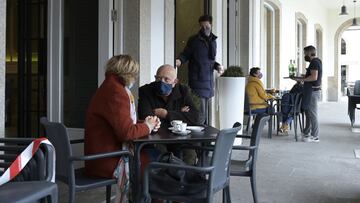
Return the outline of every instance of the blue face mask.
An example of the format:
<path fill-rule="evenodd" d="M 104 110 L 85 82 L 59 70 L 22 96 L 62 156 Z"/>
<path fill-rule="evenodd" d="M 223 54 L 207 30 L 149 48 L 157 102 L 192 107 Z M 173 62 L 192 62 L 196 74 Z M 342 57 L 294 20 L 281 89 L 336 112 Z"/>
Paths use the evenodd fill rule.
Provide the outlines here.
<path fill-rule="evenodd" d="M 163 96 L 165 96 L 169 95 L 172 91 L 172 85 L 170 84 L 168 84 L 162 81 L 157 81 L 156 83 L 156 87 L 159 94 Z"/>

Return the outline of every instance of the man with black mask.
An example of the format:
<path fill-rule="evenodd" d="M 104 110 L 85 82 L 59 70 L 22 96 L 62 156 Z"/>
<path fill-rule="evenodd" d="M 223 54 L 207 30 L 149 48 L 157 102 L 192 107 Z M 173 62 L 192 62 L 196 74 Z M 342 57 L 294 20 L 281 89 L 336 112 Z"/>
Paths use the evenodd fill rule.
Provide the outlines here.
<path fill-rule="evenodd" d="M 295 80 L 300 82 L 304 82 L 303 93 L 302 107 L 305 112 L 306 118 L 306 123 L 303 134 L 303 141 L 308 142 L 319 142 L 319 134 L 318 111 L 318 102 L 320 98 L 320 94 L 322 79 L 322 62 L 316 55 L 316 48 L 313 46 L 308 46 L 304 48 L 304 60 L 310 63 L 303 78 L 292 78 Z"/>
<path fill-rule="evenodd" d="M 220 75 L 224 72 L 223 68 L 220 64 L 215 61 L 216 51 L 216 41 L 217 37 L 212 32 L 212 16 L 208 15 L 204 15 L 199 18 L 199 23 L 200 29 L 198 33 L 190 37 L 187 42 L 186 46 L 183 51 L 176 60 L 176 66 L 179 67 L 184 63 L 189 62 L 188 67 L 188 75 L 189 85 L 192 90 L 200 99 L 200 113 L 202 121 L 206 124 L 209 124 L 209 101 L 214 95 L 214 86 L 213 73 L 216 69 Z"/>
<path fill-rule="evenodd" d="M 158 68 L 157 72 L 155 76 L 155 81 L 149 84 L 147 84 L 139 88 L 138 113 L 140 119 L 144 119 L 150 115 L 159 117 L 161 121 L 162 125 L 161 127 L 169 127 L 172 120 L 181 120 L 189 125 L 199 125 L 199 112 L 193 103 L 189 88 L 184 85 L 177 83 L 178 81 L 176 71 L 174 67 L 170 65 L 166 64 Z"/>

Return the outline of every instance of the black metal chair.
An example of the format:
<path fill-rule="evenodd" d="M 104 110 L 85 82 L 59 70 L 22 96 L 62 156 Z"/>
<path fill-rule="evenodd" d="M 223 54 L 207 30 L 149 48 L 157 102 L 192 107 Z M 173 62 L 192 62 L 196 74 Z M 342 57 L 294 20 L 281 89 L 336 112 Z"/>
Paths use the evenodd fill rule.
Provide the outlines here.
<path fill-rule="evenodd" d="M 261 135 L 265 124 L 270 118 L 270 116 L 264 114 L 256 116 L 254 125 L 253 130 L 251 136 L 239 136 L 237 137 L 248 138 L 250 139 L 250 146 L 244 146 L 243 145 L 237 146 L 233 146 L 233 150 L 244 150 L 248 151 L 248 158 L 245 160 L 231 160 L 230 176 L 243 176 L 250 177 L 251 186 L 252 190 L 253 198 L 255 203 L 258 202 L 256 184 L 256 166 L 257 156 L 259 145 Z"/>
<path fill-rule="evenodd" d="M 50 203 L 58 203 L 58 189 L 56 184 L 51 181 L 53 175 L 53 167 L 55 160 L 53 159 L 55 151 L 48 145 L 41 144 L 38 150 L 24 168 L 12 181 L 0 186 L 0 202 L 18 202 L 16 203 L 34 202 L 45 199 Z M 1 138 L 0 141 L 1 144 L 0 149 L 0 174 L 1 176 L 16 158 L 35 138 Z"/>
<path fill-rule="evenodd" d="M 68 185 L 69 189 L 69 203 L 75 202 L 75 192 L 83 191 L 106 186 L 106 202 L 110 203 L 111 195 L 111 185 L 116 184 L 117 180 L 114 178 L 107 179 L 105 178 L 90 178 L 86 176 L 82 173 L 83 168 L 75 169 L 74 162 L 81 161 L 93 160 L 97 159 L 115 157 L 128 156 L 131 160 L 131 155 L 129 151 L 118 151 L 106 153 L 96 154 L 85 156 L 73 156 L 71 146 L 71 144 L 77 144 L 85 142 L 83 139 L 70 141 L 66 127 L 62 123 L 50 122 L 44 116 L 40 121 L 43 126 L 45 127 L 45 131 L 48 138 L 55 147 L 57 151 L 61 152 L 61 156 L 57 156 L 56 163 L 56 179 L 61 181 Z"/>
<path fill-rule="evenodd" d="M 246 131 L 246 133 L 248 136 L 250 132 L 249 130 L 249 126 L 252 126 L 252 119 L 256 119 L 254 118 L 259 114 L 254 113 L 251 109 L 251 106 L 256 105 L 267 105 L 268 107 L 266 113 L 268 115 L 270 115 L 270 118 L 268 122 L 268 137 L 271 138 L 272 138 L 272 126 L 274 118 L 276 118 L 276 126 L 277 134 L 278 136 L 279 126 L 279 121 L 281 116 L 281 112 L 276 112 L 275 109 L 276 108 L 278 104 L 273 105 L 273 100 L 265 101 L 262 103 L 251 103 L 249 102 L 249 98 L 245 92 L 244 111 L 244 115 L 248 116 Z"/>
<path fill-rule="evenodd" d="M 356 80 L 355 82 L 353 94 L 356 95 L 360 95 L 360 80 Z"/>
<path fill-rule="evenodd" d="M 145 170 L 143 187 L 144 197 L 143 202 L 150 202 L 150 198 L 163 199 L 169 202 L 171 201 L 184 202 L 213 202 L 213 194 L 223 189 L 223 202 L 231 202 L 229 184 L 230 180 L 229 173 L 229 166 L 233 143 L 237 133 L 240 129 L 239 126 L 238 128 L 224 129 L 219 132 L 216 142 L 215 147 L 209 147 L 210 151 L 214 150 L 209 166 L 203 167 L 180 165 L 156 162 L 150 163 Z M 192 183 L 204 185 L 201 189 L 197 188 L 199 190 L 194 194 L 175 194 L 168 191 L 175 185 L 170 186 L 169 184 L 163 184 L 161 188 L 151 187 L 154 185 L 158 185 L 155 176 L 151 171 L 159 168 L 164 169 L 183 170 L 187 172 L 192 172 L 206 174 L 208 178 L 198 181 L 201 183 Z M 184 184 L 183 182 L 179 181 L 176 185 L 184 191 L 193 184 L 190 183 Z"/>

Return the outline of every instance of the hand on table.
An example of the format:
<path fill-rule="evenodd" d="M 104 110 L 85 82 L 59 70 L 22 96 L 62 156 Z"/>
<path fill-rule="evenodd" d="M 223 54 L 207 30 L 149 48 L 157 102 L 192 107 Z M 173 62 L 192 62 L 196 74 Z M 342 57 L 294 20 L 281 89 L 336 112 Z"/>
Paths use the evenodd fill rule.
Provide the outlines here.
<path fill-rule="evenodd" d="M 190 107 L 189 106 L 185 106 L 181 108 L 181 112 L 189 112 L 190 111 Z"/>
<path fill-rule="evenodd" d="M 160 122 L 159 118 L 156 116 L 147 116 L 145 119 L 145 124 L 149 127 L 150 131 L 154 131 L 152 130 L 157 129 L 159 128 L 158 126 Z"/>
<path fill-rule="evenodd" d="M 159 118 L 157 116 L 156 119 L 156 124 L 153 130 L 151 131 L 155 132 L 159 131 L 158 130 L 161 126 L 161 122 Z"/>
<path fill-rule="evenodd" d="M 164 118 L 162 119 L 166 118 L 166 117 L 168 113 L 166 109 L 162 108 L 157 108 L 155 109 L 154 110 L 154 114 L 160 118 Z"/>

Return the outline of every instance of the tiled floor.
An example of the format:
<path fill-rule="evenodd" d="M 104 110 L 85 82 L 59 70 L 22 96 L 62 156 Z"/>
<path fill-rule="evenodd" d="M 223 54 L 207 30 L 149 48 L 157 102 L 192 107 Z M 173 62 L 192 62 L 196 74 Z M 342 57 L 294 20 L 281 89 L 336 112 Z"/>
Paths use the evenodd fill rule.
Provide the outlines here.
<path fill-rule="evenodd" d="M 347 116 L 347 103 L 345 101 L 337 103 L 321 103 L 319 115 L 320 117 L 320 143 L 313 143 L 295 142 L 292 132 L 288 136 L 274 137 L 270 139 L 263 137 L 261 141 L 257 169 L 257 173 L 259 202 L 268 203 L 345 203 L 351 203 L 360 202 L 360 159 L 355 159 L 354 149 L 360 149 L 360 133 L 354 133 L 351 131 L 349 118 Z M 231 177 L 231 193 L 233 202 L 252 202 L 249 179 L 245 178 Z M 90 192 L 85 192 L 77 194 L 77 202 L 104 202 L 105 190 L 95 190 Z M 67 202 L 66 191 L 64 185 L 60 184 L 60 202 Z M 221 202 L 221 193 L 216 195 L 215 202 Z M 234 157 L 236 158 L 244 156 L 234 151 Z M 360 112 L 357 112 L 357 123 L 360 123 Z M 360 124 L 356 125 L 360 128 Z"/>

